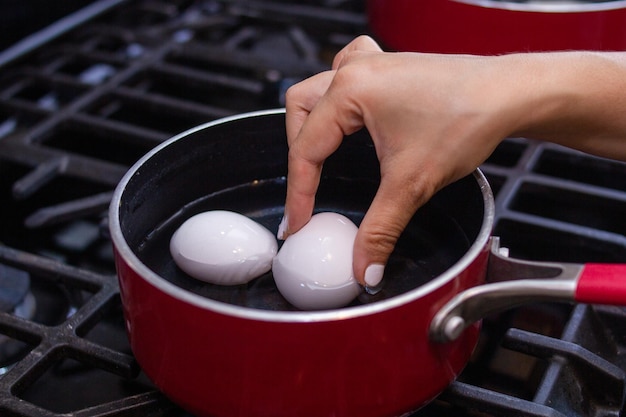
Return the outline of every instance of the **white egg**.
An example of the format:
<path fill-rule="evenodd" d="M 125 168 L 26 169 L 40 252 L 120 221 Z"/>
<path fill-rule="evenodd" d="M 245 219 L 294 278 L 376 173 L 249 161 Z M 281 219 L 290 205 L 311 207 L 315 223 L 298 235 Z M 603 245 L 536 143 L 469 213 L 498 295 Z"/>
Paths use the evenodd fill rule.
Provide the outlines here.
<path fill-rule="evenodd" d="M 247 217 L 235 212 L 216 210 L 198 214 L 186 220 L 173 235 L 170 241 L 170 252 L 177 266 L 189 275 L 197 279 L 220 285 L 236 285 L 246 283 L 270 270 L 272 265 L 272 260 L 277 252 L 277 240 L 270 231 L 258 223 Z"/>
<path fill-rule="evenodd" d="M 337 308 L 347 305 L 361 293 L 361 287 L 355 279 L 352 271 L 353 246 L 358 227 L 349 219 L 341 214 L 325 212 L 314 215 L 308 223 L 300 230 L 286 239 L 273 262 L 272 271 L 277 286 L 282 295 L 293 305 L 304 310 L 315 310 Z"/>

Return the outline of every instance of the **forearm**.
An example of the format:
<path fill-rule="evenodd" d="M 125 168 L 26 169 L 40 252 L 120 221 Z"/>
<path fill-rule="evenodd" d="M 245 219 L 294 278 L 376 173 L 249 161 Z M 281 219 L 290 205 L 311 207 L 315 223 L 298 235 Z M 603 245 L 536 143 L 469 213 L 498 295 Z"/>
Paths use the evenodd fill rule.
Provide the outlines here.
<path fill-rule="evenodd" d="M 511 75 L 518 78 L 519 97 L 510 97 L 518 103 L 512 116 L 515 120 L 511 134 L 550 141 L 581 150 L 592 154 L 626 161 L 626 53 L 614 52 L 559 52 L 557 53 L 514 55 L 497 57 L 502 63 L 510 68 Z"/>

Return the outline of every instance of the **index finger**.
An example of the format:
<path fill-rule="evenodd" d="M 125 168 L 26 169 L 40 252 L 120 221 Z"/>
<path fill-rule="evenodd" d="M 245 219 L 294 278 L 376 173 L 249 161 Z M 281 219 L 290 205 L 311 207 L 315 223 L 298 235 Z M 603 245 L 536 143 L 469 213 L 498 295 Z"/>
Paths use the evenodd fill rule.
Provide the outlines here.
<path fill-rule="evenodd" d="M 313 212 L 315 197 L 320 181 L 323 163 L 340 145 L 344 136 L 344 129 L 340 116 L 339 105 L 334 99 L 332 94 L 326 94 L 317 103 L 303 122 L 297 136 L 290 141 L 288 164 L 287 191 L 285 207 L 286 229 L 281 237 L 285 237 L 297 231 L 308 222 Z"/>
<path fill-rule="evenodd" d="M 317 104 L 320 99 L 327 91 L 335 73 L 334 71 L 326 71 L 308 78 L 290 87 L 286 93 L 286 129 L 288 144 L 291 146 L 300 132 L 302 126 L 312 110 Z"/>

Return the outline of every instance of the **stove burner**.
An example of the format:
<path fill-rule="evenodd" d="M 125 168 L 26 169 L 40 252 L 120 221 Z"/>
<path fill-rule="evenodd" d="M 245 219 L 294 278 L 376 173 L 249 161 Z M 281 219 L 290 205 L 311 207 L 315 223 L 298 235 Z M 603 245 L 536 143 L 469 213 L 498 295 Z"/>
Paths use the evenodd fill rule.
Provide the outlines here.
<path fill-rule="evenodd" d="M 34 306 L 29 307 L 29 304 L 33 303 L 32 298 L 32 294 L 30 294 L 30 277 L 28 273 L 0 264 L 0 311 L 11 313 L 30 320 L 34 314 Z"/>
<path fill-rule="evenodd" d="M 0 264 L 0 311 L 12 314 L 26 320 L 32 320 L 35 315 L 36 307 L 36 303 L 35 298 L 30 290 L 30 278 L 29 274 L 23 271 Z M 0 375 L 6 373 L 8 369 L 25 355 L 29 349 L 27 344 L 5 335 L 0 334 Z"/>

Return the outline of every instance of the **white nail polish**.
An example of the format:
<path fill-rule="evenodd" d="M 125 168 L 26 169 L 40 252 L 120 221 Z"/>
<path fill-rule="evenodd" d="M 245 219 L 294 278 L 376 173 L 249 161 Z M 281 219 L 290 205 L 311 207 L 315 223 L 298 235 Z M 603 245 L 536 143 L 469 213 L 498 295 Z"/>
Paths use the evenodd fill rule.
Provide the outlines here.
<path fill-rule="evenodd" d="M 365 272 L 364 279 L 365 282 L 368 287 L 376 287 L 381 283 L 384 273 L 385 266 L 381 264 L 373 264 L 368 266 Z"/>
<path fill-rule="evenodd" d="M 277 236 L 277 238 L 282 240 L 286 238 L 287 226 L 287 215 L 285 214 L 282 218 L 278 227 Z"/>

